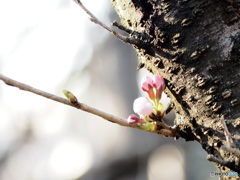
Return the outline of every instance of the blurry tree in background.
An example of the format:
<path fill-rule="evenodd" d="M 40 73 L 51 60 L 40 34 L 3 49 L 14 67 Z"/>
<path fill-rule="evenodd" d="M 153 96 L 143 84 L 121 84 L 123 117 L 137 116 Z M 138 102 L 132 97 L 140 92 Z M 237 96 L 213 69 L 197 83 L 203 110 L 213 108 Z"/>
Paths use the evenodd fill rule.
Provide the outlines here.
<path fill-rule="evenodd" d="M 212 164 L 206 161 L 206 154 L 196 142 L 185 142 L 181 138 L 177 141 L 154 134 L 123 127 L 103 121 L 99 118 L 60 104 L 49 101 L 4 85 L 1 82 L 0 95 L 0 180 L 31 179 L 59 179 L 108 180 L 117 179 L 156 180 L 160 179 L 173 180 L 194 179 L 198 180 L 215 178 L 209 176 L 211 171 L 216 171 Z M 117 115 L 126 117 L 132 113 L 132 102 L 138 95 L 137 79 L 143 70 L 136 72 L 137 58 L 132 47 L 121 42 L 101 28 L 90 22 L 87 17 L 74 2 L 66 0 L 42 1 L 30 0 L 10 2 L 0 2 L 0 21 L 1 25 L 0 34 L 1 39 L 0 46 L 0 68 L 1 72 L 14 78 L 45 90 L 60 94 L 63 88 L 71 90 L 80 100 L 98 108 Z M 92 1 L 82 2 L 100 19 L 107 24 L 118 18 L 107 0 Z M 164 120 L 173 125 L 173 115 Z"/>

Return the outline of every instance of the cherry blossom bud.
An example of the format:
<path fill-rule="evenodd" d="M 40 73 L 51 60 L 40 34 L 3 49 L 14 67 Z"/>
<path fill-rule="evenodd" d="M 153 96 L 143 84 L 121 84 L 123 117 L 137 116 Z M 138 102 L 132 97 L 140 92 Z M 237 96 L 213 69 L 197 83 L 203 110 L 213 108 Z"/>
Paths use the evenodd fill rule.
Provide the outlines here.
<path fill-rule="evenodd" d="M 145 97 L 140 97 L 136 99 L 135 100 L 133 106 L 133 108 L 134 112 L 140 115 L 141 116 L 146 117 L 150 115 L 153 111 L 154 107 L 152 103 Z"/>
<path fill-rule="evenodd" d="M 153 88 L 153 84 L 154 84 L 153 80 L 148 76 L 144 76 L 141 81 L 141 86 L 143 90 L 143 91 L 147 91 L 152 88 Z"/>
<path fill-rule="evenodd" d="M 153 86 L 158 90 L 162 90 L 163 91 L 165 89 L 166 85 L 164 80 L 161 76 L 155 75 L 154 74 L 153 81 L 154 81 Z"/>
<path fill-rule="evenodd" d="M 162 99 L 161 98 L 162 93 L 164 90 L 166 86 L 164 79 L 160 76 L 156 75 L 154 75 L 153 80 L 154 81 L 153 85 L 155 89 L 156 87 L 155 92 L 155 98 L 158 100 Z"/>
<path fill-rule="evenodd" d="M 133 114 L 129 116 L 127 120 L 128 124 L 131 124 L 144 122 L 144 120 L 140 118 Z"/>
<path fill-rule="evenodd" d="M 154 99 L 155 95 L 153 89 L 154 83 L 152 79 L 148 76 L 144 76 L 141 81 L 141 84 L 142 90 L 148 93 L 150 99 Z"/>

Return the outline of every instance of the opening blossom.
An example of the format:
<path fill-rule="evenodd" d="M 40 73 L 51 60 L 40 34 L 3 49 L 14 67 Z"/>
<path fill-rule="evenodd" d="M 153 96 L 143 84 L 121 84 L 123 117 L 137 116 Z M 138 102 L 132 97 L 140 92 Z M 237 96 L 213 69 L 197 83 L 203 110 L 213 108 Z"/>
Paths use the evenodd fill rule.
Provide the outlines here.
<path fill-rule="evenodd" d="M 145 97 L 140 97 L 135 100 L 133 106 L 134 112 L 138 114 L 140 116 L 133 115 L 133 114 L 128 117 L 128 123 L 131 124 L 137 123 L 141 124 L 144 129 L 149 130 L 154 130 L 155 126 L 154 122 L 149 116 L 152 114 L 163 116 L 164 114 L 165 109 L 160 101 L 163 92 L 166 86 L 164 79 L 161 76 L 155 75 L 152 78 L 148 76 L 143 77 L 142 81 L 141 82 L 141 87 L 143 91 L 147 92 L 149 98 Z"/>
<path fill-rule="evenodd" d="M 136 99 L 135 100 L 133 104 L 133 108 L 134 112 L 138 114 L 138 115 L 142 117 L 146 117 L 150 115 L 153 111 L 154 107 L 151 101 L 145 97 L 140 97 Z"/>
<path fill-rule="evenodd" d="M 147 92 L 149 97 L 151 100 L 155 100 L 159 101 L 161 98 L 162 93 L 164 90 L 166 86 L 165 83 L 164 79 L 160 76 L 156 75 L 154 75 L 152 80 L 149 76 L 147 76 L 143 77 L 142 81 L 141 82 L 141 86 L 143 91 Z"/>

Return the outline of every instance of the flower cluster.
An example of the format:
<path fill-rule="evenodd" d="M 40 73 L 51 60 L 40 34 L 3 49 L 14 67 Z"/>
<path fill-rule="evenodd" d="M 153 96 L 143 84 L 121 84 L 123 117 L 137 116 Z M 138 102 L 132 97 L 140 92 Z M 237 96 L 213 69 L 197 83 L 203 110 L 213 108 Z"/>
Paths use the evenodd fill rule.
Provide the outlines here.
<path fill-rule="evenodd" d="M 134 102 L 133 107 L 134 112 L 138 114 L 140 116 L 139 117 L 133 114 L 128 117 L 128 123 L 131 124 L 138 124 L 142 126 L 145 130 L 154 130 L 155 126 L 155 122 L 151 119 L 150 115 L 153 114 L 163 116 L 166 109 L 164 107 L 162 103 L 160 103 L 160 98 L 161 100 L 162 93 L 166 87 L 164 79 L 160 76 L 156 75 L 152 78 L 148 76 L 143 77 L 142 81 L 141 82 L 141 86 L 142 90 L 146 92 L 148 95 L 148 97 L 141 97 L 137 98 Z"/>

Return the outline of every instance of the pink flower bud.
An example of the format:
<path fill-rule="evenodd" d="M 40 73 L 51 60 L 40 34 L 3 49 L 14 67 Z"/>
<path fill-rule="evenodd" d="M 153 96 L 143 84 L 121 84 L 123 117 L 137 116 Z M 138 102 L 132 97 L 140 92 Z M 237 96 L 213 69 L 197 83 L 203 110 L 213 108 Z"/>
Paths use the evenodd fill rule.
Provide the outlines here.
<path fill-rule="evenodd" d="M 166 86 L 164 79 L 160 76 L 156 75 L 154 75 L 153 80 L 154 81 L 153 85 L 155 89 L 156 87 L 155 92 L 155 98 L 158 100 L 160 100 L 162 95 L 162 93 L 164 90 Z"/>
<path fill-rule="evenodd" d="M 131 124 L 144 122 L 144 120 L 140 118 L 133 114 L 129 116 L 127 120 L 128 124 Z"/>
<path fill-rule="evenodd" d="M 155 95 L 154 94 L 153 88 L 154 84 L 153 80 L 148 76 L 144 76 L 141 81 L 141 84 L 142 90 L 148 93 L 150 99 L 154 99 Z"/>
<path fill-rule="evenodd" d="M 149 76 L 144 76 L 141 81 L 141 86 L 143 91 L 150 91 L 148 90 L 153 88 L 154 81 L 153 83 L 153 81 Z"/>
<path fill-rule="evenodd" d="M 146 117 L 150 115 L 153 111 L 154 107 L 152 103 L 145 97 L 140 97 L 136 99 L 135 100 L 133 106 L 133 108 L 134 112 L 140 115 L 141 116 Z"/>
<path fill-rule="evenodd" d="M 163 91 L 165 89 L 166 85 L 164 80 L 161 76 L 155 75 L 154 74 L 153 81 L 154 81 L 153 86 L 154 87 L 158 90 L 162 90 Z"/>

